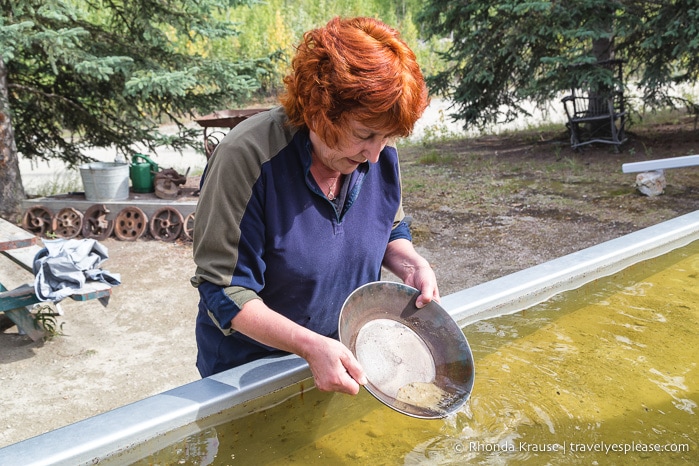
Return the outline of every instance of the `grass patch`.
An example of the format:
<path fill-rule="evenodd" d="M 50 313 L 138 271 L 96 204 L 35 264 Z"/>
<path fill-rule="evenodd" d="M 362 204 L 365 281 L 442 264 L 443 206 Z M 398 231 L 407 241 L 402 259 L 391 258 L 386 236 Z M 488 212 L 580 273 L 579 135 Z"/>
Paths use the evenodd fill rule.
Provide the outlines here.
<path fill-rule="evenodd" d="M 454 154 L 451 154 L 447 152 L 440 151 L 435 148 L 428 151 L 419 156 L 416 162 L 420 165 L 446 165 L 454 163 L 455 158 Z"/>
<path fill-rule="evenodd" d="M 76 172 L 62 172 L 53 175 L 53 177 L 47 182 L 43 183 L 39 186 L 35 187 L 35 192 L 30 193 L 39 197 L 50 196 L 63 193 L 84 191 L 81 176 Z"/>
<path fill-rule="evenodd" d="M 59 323 L 56 317 L 58 314 L 52 303 L 43 303 L 35 307 L 35 313 L 33 317 L 35 321 L 35 326 L 40 329 L 43 329 L 45 333 L 44 340 L 50 340 L 57 336 L 64 336 L 63 329 L 64 322 Z"/>

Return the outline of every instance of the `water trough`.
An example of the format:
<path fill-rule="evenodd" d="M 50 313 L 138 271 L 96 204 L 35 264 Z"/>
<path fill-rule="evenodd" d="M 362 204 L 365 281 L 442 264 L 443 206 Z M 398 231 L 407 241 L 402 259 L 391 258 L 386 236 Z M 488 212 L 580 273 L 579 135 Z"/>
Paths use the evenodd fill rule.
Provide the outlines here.
<path fill-rule="evenodd" d="M 219 423 L 221 412 L 234 419 L 277 404 L 312 387 L 311 374 L 306 362 L 294 355 L 259 361 L 179 387 L 114 410 L 0 449 L 0 464 L 51 465 L 108 464 L 112 463 L 129 464 L 171 443 Z M 520 311 L 560 293 L 622 270 L 631 265 L 661 255 L 699 239 L 699 210 L 545 263 L 444 297 L 442 303 L 462 328 L 474 322 Z"/>

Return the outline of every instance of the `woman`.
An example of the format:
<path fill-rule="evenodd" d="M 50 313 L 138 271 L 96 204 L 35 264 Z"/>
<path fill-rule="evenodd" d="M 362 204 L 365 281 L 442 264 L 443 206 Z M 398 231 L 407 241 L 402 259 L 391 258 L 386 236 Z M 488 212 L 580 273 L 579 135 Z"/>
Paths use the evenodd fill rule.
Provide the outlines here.
<path fill-rule="evenodd" d="M 377 20 L 367 18 L 333 19 L 324 27 L 306 33 L 292 62 L 292 73 L 285 79 L 286 91 L 280 107 L 256 115 L 237 125 L 221 142 L 209 160 L 202 183 L 193 236 L 196 273 L 192 280 L 201 295 L 196 333 L 198 348 L 197 367 L 203 377 L 262 357 L 289 352 L 307 359 L 318 389 L 355 394 L 366 380 L 363 370 L 350 351 L 336 339 L 339 312 L 346 297 L 359 286 L 380 279 L 382 265 L 422 292 L 416 301 L 419 307 L 440 297 L 431 265 L 414 250 L 408 227 L 403 220 L 397 150 L 388 143 L 395 137 L 409 135 L 428 103 L 426 86 L 413 52 L 399 38 L 397 32 Z"/>

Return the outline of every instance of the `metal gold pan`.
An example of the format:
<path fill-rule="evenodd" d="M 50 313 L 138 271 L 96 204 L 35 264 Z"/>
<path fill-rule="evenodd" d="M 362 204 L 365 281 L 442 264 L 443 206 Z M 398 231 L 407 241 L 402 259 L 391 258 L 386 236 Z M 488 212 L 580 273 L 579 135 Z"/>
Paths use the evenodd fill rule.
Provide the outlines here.
<path fill-rule="evenodd" d="M 474 382 L 474 364 L 471 349 L 461 329 L 446 311 L 438 304 L 433 302 L 420 309 L 415 306 L 418 290 L 400 283 L 381 281 L 367 284 L 355 290 L 344 303 L 339 317 L 339 338 L 353 353 L 364 369 L 368 380 L 365 388 L 381 402 L 401 413 L 418 418 L 429 419 L 442 418 L 459 409 L 467 400 L 471 393 Z"/>

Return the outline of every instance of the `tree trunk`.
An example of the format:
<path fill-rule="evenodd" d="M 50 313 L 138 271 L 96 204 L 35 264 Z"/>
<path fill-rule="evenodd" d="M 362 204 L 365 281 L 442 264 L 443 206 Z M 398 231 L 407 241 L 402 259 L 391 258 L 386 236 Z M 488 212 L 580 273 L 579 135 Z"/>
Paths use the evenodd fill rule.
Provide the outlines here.
<path fill-rule="evenodd" d="M 614 58 L 613 44 L 609 37 L 604 37 L 593 40 L 592 47 L 592 51 L 596 58 L 598 63 L 606 61 Z"/>
<path fill-rule="evenodd" d="M 591 116 L 608 113 L 607 102 L 609 96 L 610 88 L 597 87 L 589 90 L 589 105 L 588 112 Z M 598 64 L 614 58 L 613 43 L 609 37 L 594 39 L 592 45 L 592 51 L 595 56 Z M 590 137 L 597 135 L 604 137 L 611 137 L 611 129 L 608 121 L 591 122 L 585 125 Z"/>
<path fill-rule="evenodd" d="M 25 196 L 19 168 L 19 163 L 10 113 L 7 82 L 7 69 L 0 55 L 0 216 L 14 222 L 19 222 L 21 213 L 21 203 Z"/>

